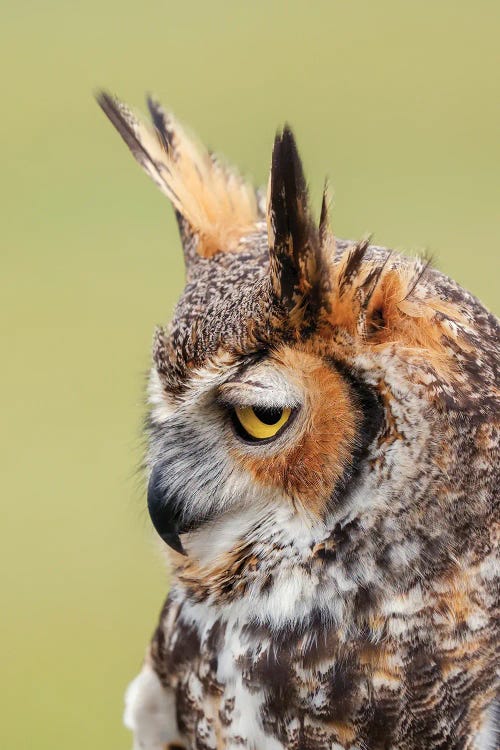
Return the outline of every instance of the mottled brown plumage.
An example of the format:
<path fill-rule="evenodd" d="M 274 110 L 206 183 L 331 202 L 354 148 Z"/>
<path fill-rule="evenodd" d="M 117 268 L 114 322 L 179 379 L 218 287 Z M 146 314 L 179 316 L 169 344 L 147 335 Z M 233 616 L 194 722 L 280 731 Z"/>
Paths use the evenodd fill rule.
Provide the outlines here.
<path fill-rule="evenodd" d="M 155 129 L 140 123 L 125 106 L 104 93 L 98 100 L 138 160 L 173 203 L 178 218 L 187 266 L 187 283 L 169 328 L 156 331 L 149 394 L 148 504 L 153 524 L 172 550 L 173 582 L 142 670 L 128 691 L 126 722 L 133 729 L 137 748 L 208 750 L 491 750 L 499 745 L 495 714 L 498 698 L 498 322 L 473 296 L 427 264 L 363 242 L 336 241 L 329 228 L 326 195 L 318 226 L 313 219 L 300 159 L 289 127 L 275 138 L 266 210 L 258 192 L 190 139 L 156 102 L 149 103 Z"/>

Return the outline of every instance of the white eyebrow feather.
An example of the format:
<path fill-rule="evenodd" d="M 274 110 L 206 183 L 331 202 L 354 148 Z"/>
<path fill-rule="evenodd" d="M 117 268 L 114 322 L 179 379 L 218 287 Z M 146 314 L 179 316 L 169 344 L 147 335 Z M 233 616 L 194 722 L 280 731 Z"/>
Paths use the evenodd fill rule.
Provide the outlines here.
<path fill-rule="evenodd" d="M 295 408 L 301 405 L 303 401 L 303 395 L 298 387 L 288 378 L 284 372 L 270 363 L 266 362 L 247 369 L 244 372 L 219 386 L 218 393 L 218 402 L 230 406 L 249 406 L 253 405 L 275 407 L 286 407 Z"/>

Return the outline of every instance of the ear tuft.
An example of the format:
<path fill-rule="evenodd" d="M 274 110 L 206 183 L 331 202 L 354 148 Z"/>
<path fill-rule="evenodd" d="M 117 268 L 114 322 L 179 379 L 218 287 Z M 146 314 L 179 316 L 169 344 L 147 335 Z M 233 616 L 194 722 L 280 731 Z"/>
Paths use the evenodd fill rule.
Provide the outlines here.
<path fill-rule="evenodd" d="M 273 150 L 267 210 L 271 286 L 276 299 L 287 311 L 290 324 L 297 330 L 309 329 L 316 325 L 319 314 L 326 304 L 328 284 L 328 268 L 323 256 L 321 233 L 326 234 L 327 214 L 325 205 L 322 212 L 321 232 L 317 228 L 310 213 L 308 192 L 301 162 L 294 137 L 289 127 L 285 126 L 282 133 L 276 136 Z"/>
<path fill-rule="evenodd" d="M 324 254 L 328 249 L 333 255 L 335 251 L 335 242 L 330 223 L 330 212 L 329 212 L 331 201 L 328 180 L 325 180 L 323 192 L 319 226 L 318 230 L 320 242 Z"/>
<path fill-rule="evenodd" d="M 174 206 L 179 223 L 188 268 L 199 257 L 210 258 L 218 251 L 231 252 L 236 250 L 242 238 L 255 230 L 255 224 L 260 218 L 255 189 L 233 170 L 222 164 L 193 138 L 188 137 L 177 121 L 152 97 L 148 97 L 148 105 L 154 128 L 138 119 L 127 106 L 104 91 L 97 96 L 98 103 L 118 131 L 136 159 Z"/>

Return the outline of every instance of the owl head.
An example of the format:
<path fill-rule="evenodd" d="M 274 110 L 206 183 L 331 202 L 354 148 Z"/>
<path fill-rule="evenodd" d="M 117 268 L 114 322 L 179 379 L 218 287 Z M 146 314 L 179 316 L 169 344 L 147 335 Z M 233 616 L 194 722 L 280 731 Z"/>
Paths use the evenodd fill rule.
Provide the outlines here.
<path fill-rule="evenodd" d="M 181 130 L 181 126 L 154 101 L 148 103 L 154 126 L 145 125 L 119 101 L 103 93 L 98 101 L 138 161 L 172 203 L 177 216 L 186 266 L 186 284 L 169 327 L 155 332 L 149 390 L 148 507 L 155 529 L 172 550 L 178 578 L 194 601 L 234 602 L 244 596 L 249 607 L 257 599 L 269 615 L 285 619 L 320 602 L 327 574 L 338 595 L 332 616 L 341 617 L 339 601 L 354 607 L 388 587 L 403 587 L 432 571 L 443 570 L 467 551 L 486 543 L 485 520 L 492 492 L 491 453 L 494 449 L 492 415 L 497 408 L 494 382 L 496 321 L 472 296 L 427 264 L 369 244 L 336 240 L 331 230 L 325 193 L 318 222 L 314 218 L 293 133 L 286 127 L 274 138 L 267 198 Z"/>

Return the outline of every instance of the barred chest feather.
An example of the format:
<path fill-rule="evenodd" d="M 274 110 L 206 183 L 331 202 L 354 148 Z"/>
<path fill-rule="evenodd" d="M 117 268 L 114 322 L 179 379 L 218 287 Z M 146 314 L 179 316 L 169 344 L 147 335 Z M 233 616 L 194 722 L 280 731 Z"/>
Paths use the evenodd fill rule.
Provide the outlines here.
<path fill-rule="evenodd" d="M 494 663 L 495 639 L 486 609 L 491 599 L 478 580 L 449 581 L 445 577 L 433 587 L 417 584 L 404 594 L 379 597 L 380 607 L 377 615 L 372 608 L 363 625 L 350 618 L 348 605 L 343 623 L 335 625 L 336 613 L 318 610 L 295 625 L 277 629 L 257 622 L 258 600 L 235 617 L 212 606 L 190 603 L 181 588 L 175 586 L 168 597 L 144 669 L 129 690 L 126 720 L 135 733 L 137 749 L 156 750 L 179 747 L 194 750 L 410 750 L 424 749 L 491 750 L 496 747 L 494 715 L 483 708 L 494 700 Z M 483 566 L 484 585 L 488 576 L 487 566 Z M 475 596 L 465 593 L 474 586 Z"/>

